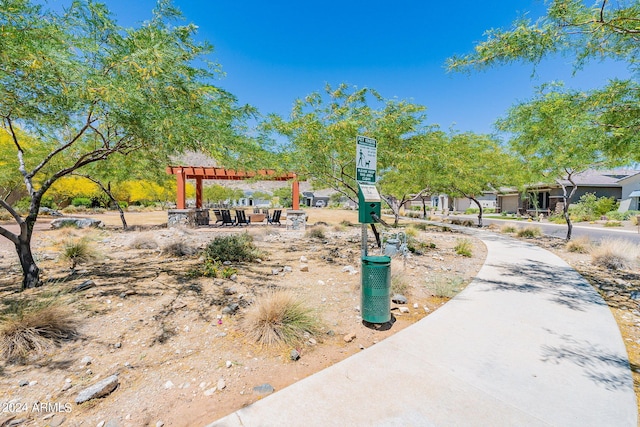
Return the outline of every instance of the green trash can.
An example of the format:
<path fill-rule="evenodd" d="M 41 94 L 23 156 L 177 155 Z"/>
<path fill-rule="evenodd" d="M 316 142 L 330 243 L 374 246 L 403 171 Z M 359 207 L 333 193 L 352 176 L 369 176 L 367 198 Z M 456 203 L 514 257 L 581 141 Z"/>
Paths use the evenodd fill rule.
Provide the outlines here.
<path fill-rule="evenodd" d="M 379 324 L 391 321 L 390 304 L 390 268 L 391 258 L 387 256 L 367 256 L 362 258 L 361 295 L 361 311 L 363 320 L 367 322 Z"/>

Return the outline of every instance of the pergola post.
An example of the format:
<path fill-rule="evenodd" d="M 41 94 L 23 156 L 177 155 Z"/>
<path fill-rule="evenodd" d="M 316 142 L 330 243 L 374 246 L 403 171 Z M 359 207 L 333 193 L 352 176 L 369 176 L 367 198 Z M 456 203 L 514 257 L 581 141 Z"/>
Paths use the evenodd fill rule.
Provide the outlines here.
<path fill-rule="evenodd" d="M 202 177 L 198 176 L 197 178 L 196 176 L 196 208 L 202 208 L 203 204 L 203 194 L 202 189 L 203 191 L 202 181 Z"/>
<path fill-rule="evenodd" d="M 297 179 L 297 175 L 296 177 L 295 174 L 292 183 L 292 209 L 294 210 L 298 210 L 300 209 L 299 200 L 299 183 Z"/>
<path fill-rule="evenodd" d="M 178 209 L 186 209 L 186 174 L 184 169 L 182 167 L 176 171 L 177 187 L 177 200 L 176 204 Z"/>

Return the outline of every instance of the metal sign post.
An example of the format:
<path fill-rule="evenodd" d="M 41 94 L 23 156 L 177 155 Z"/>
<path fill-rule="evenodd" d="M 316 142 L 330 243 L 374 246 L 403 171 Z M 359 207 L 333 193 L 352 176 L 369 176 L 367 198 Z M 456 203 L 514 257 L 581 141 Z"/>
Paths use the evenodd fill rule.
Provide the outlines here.
<path fill-rule="evenodd" d="M 359 184 L 369 184 L 374 185 L 376 180 L 377 142 L 375 139 L 362 136 L 356 136 L 356 179 Z M 367 255 L 367 246 L 368 236 L 367 231 L 368 223 L 363 222 L 361 225 L 362 229 L 361 238 L 361 253 L 363 260 Z M 362 212 L 365 207 L 361 200 L 359 204 L 360 217 L 362 217 Z"/>

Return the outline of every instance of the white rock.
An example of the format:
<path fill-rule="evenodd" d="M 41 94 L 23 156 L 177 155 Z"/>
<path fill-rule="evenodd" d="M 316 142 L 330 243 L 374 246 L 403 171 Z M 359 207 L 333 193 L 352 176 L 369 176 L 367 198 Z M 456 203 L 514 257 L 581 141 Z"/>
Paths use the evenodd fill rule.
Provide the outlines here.
<path fill-rule="evenodd" d="M 203 394 L 206 396 L 212 396 L 216 391 L 217 390 L 216 386 L 205 391 L 204 392 Z"/>
<path fill-rule="evenodd" d="M 303 263 L 309 262 L 308 261 L 308 260 L 306 256 L 301 256 L 300 258 L 300 262 Z"/>
<path fill-rule="evenodd" d="M 165 390 L 166 389 L 170 389 L 174 387 L 174 383 L 173 385 L 172 381 L 168 380 L 164 385 Z"/>
<path fill-rule="evenodd" d="M 218 390 L 222 390 L 226 387 L 226 383 L 224 379 L 222 378 L 220 378 L 217 383 L 217 388 Z"/>
<path fill-rule="evenodd" d="M 233 364 L 231 364 L 233 363 L 229 360 L 226 361 L 226 366 L 227 368 L 231 368 Z"/>

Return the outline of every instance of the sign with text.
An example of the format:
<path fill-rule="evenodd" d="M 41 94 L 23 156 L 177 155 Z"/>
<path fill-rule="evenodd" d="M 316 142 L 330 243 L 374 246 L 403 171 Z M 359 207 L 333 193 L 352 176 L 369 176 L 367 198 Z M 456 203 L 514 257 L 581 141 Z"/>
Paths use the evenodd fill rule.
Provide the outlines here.
<path fill-rule="evenodd" d="M 376 180 L 377 141 L 375 139 L 362 136 L 357 136 L 356 141 L 356 180 L 359 182 L 375 184 Z"/>

